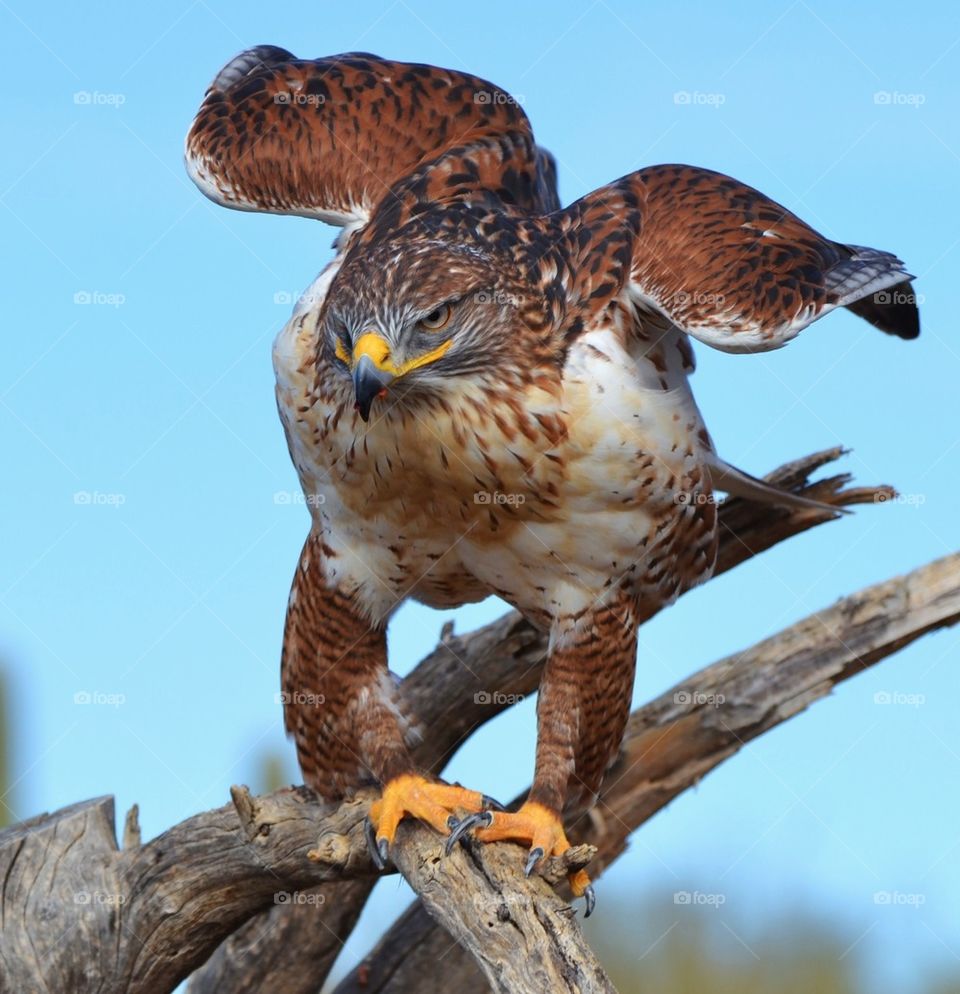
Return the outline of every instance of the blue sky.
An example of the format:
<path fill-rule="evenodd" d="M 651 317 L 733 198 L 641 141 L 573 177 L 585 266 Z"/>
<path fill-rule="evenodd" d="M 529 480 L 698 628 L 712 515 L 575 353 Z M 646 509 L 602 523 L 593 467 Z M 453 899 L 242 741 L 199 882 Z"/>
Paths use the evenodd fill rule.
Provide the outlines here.
<path fill-rule="evenodd" d="M 182 171 L 182 140 L 210 78 L 229 57 L 251 44 L 276 43 L 308 57 L 358 49 L 465 69 L 496 81 L 522 101 L 540 141 L 557 155 L 565 203 L 643 164 L 681 160 L 727 172 L 759 188 L 835 239 L 897 251 L 919 279 L 924 330 L 918 342 L 891 340 L 846 313 L 829 316 L 780 353 L 742 358 L 699 348 L 694 391 L 722 454 L 753 473 L 837 442 L 854 448 L 844 465 L 861 481 L 894 483 L 909 499 L 866 509 L 779 548 L 688 596 L 642 630 L 636 702 L 849 592 L 956 549 L 960 348 L 953 315 L 959 246 L 956 191 L 960 158 L 960 11 L 953 5 L 791 3 L 648 5 L 602 0 L 580 3 L 229 4 L 221 0 L 93 7 L 3 0 L 0 13 L 10 79 L 3 106 L 6 151 L 0 162 L 4 328 L 0 383 L 0 436 L 7 480 L 0 493 L 0 655 L 11 682 L 16 786 L 7 800 L 18 818 L 101 793 L 115 793 L 121 810 L 138 800 L 147 835 L 226 799 L 229 784 L 249 780 L 268 749 L 292 759 L 276 701 L 280 636 L 288 585 L 308 522 L 274 408 L 269 348 L 295 297 L 327 260 L 334 231 L 310 220 L 231 213 L 204 201 Z M 846 685 L 811 711 L 756 743 L 637 833 L 629 852 L 600 884 L 602 897 L 692 890 L 724 894 L 732 955 L 758 926 L 798 907 L 834 918 L 892 991 L 960 960 L 960 742 L 956 733 L 958 632 L 933 635 Z M 481 731 L 451 766 L 451 776 L 507 798 L 530 780 L 534 735 L 532 700 Z M 407 606 L 390 632 L 394 666 L 403 673 L 434 644 L 443 616 Z M 384 920 L 407 902 L 392 880 L 382 886 L 343 962 L 350 966 Z M 497 616 L 503 606 L 492 602 L 453 613 L 460 631 Z M 876 704 L 881 692 L 913 696 L 911 704 Z M 913 897 L 878 905 L 878 891 Z"/>

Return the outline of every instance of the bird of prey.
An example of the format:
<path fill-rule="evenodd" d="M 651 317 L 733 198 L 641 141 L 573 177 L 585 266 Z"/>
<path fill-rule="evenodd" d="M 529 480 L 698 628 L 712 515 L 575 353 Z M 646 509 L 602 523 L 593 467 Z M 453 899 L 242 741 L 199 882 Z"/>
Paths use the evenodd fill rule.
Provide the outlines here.
<path fill-rule="evenodd" d="M 908 272 L 889 252 L 830 241 L 767 196 L 725 175 L 684 164 L 643 167 L 562 208 L 552 156 L 536 145 L 527 115 L 505 90 L 467 73 L 354 53 L 306 61 L 271 45 L 238 54 L 212 81 L 186 140 L 186 169 L 205 196 L 228 208 L 312 217 L 341 228 L 335 256 L 301 299 L 274 346 L 277 400 L 289 448 L 313 517 L 290 593 L 282 655 L 285 718 L 306 782 L 326 799 L 340 799 L 366 783 L 382 787 L 368 825 L 374 859 L 383 864 L 401 818 L 415 817 L 454 839 L 468 831 L 481 841 L 514 840 L 530 848 L 526 869 L 569 848 L 563 813 L 591 804 L 620 744 L 629 710 L 639 624 L 712 573 L 718 543 L 715 490 L 786 504 L 805 504 L 722 461 L 712 444 L 688 384 L 695 365 L 690 338 L 731 353 L 777 349 L 834 308 L 846 307 L 883 331 L 909 340 L 920 330 Z M 402 710 L 387 662 L 386 623 L 408 597 L 442 609 L 489 597 L 501 596 L 550 637 L 537 704 L 538 732 L 532 790 L 517 811 L 498 809 L 483 793 L 440 781 L 416 767 L 409 746 L 424 733 Z M 575 894 L 594 902 L 589 877 L 580 869 L 569 880 Z"/>

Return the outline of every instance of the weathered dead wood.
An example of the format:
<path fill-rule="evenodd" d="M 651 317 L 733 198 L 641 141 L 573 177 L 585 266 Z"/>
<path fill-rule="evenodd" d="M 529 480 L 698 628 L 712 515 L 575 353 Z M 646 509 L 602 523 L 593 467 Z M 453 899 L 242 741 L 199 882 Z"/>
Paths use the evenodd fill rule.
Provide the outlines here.
<path fill-rule="evenodd" d="M 960 622 L 960 552 L 843 599 L 749 649 L 711 665 L 632 713 L 620 758 L 607 775 L 596 809 L 573 826 L 572 836 L 598 848 L 589 870 L 595 877 L 625 849 L 629 835 L 673 799 L 753 739 L 826 697 L 833 687 L 928 633 Z M 439 994 L 443 991 L 484 989 L 473 949 L 454 943 L 418 901 L 411 905 L 382 938 L 363 965 L 340 983 L 335 994 L 407 994 Z M 523 862 L 520 848 L 503 845 L 477 847 L 473 857 L 486 866 L 495 850 L 511 849 L 514 874 Z M 401 869 L 421 896 L 423 881 L 415 865 Z M 442 957 L 443 971 L 417 971 L 417 964 L 436 962 Z M 452 913 L 445 908 L 441 918 L 446 926 Z"/>
<path fill-rule="evenodd" d="M 119 851 L 116 841 L 112 798 L 102 798 L 72 806 L 0 833 L 0 879 L 4 880 L 0 922 L 0 989 L 14 992 L 40 990 L 79 992 L 98 990 L 150 994 L 171 990 L 189 971 L 188 964 L 200 965 L 221 937 L 265 907 L 300 900 L 299 891 L 323 882 L 373 874 L 361 831 L 368 803 L 360 799 L 328 811 L 305 789 L 288 789 L 258 799 L 235 787 L 233 804 L 189 818 L 146 844 Z M 321 835 L 327 844 L 327 862 L 311 862 L 306 855 Z"/>
<path fill-rule="evenodd" d="M 50 990 L 167 991 L 219 943 L 256 912 L 271 908 L 270 921 L 256 920 L 235 941 L 236 955 L 220 957 L 233 968 L 263 960 L 264 924 L 297 921 L 282 947 L 300 960 L 300 987 L 279 986 L 247 971 L 248 987 L 208 986 L 204 990 L 316 990 L 321 977 L 309 974 L 310 954 L 292 936 L 323 929 L 333 913 L 349 928 L 362 904 L 371 868 L 359 832 L 366 805 L 362 798 L 335 811 L 326 811 L 304 792 L 290 790 L 256 800 L 238 792 L 235 804 L 188 820 L 147 845 L 117 852 L 108 802 L 90 802 L 0 834 L 0 875 L 5 881 L 0 958 L 4 990 L 43 989 L 38 977 L 49 978 Z M 589 953 L 548 886 L 518 877 L 519 849 L 506 845 L 459 852 L 443 862 L 432 859 L 439 842 L 426 829 L 408 826 L 398 859 L 415 888 L 432 897 L 434 911 L 486 960 L 488 977 L 501 989 L 539 989 L 530 975 L 506 977 L 500 970 L 485 913 L 493 908 L 504 928 L 536 939 L 532 962 L 563 973 L 569 990 L 606 989 Z M 544 650 L 539 636 L 513 615 L 469 638 L 448 638 L 403 684 L 408 703 L 432 733 L 420 760 L 436 767 L 477 724 L 497 713 L 496 703 L 474 704 L 473 695 L 486 688 L 522 694 L 535 687 Z M 624 806 L 626 825 L 637 824 L 686 786 L 687 767 L 699 776 L 739 747 L 724 738 L 716 714 L 696 707 L 681 713 L 668 711 L 639 733 L 633 718 L 626 756 L 642 731 L 643 791 L 636 793 L 636 771 L 605 791 L 603 803 L 610 812 Z M 736 536 L 725 540 L 720 562 L 726 569 L 782 539 L 829 518 L 816 512 L 793 513 L 730 502 L 720 515 L 743 514 Z M 784 701 L 807 703 L 818 696 L 806 682 L 815 661 L 804 656 L 802 643 L 783 689 L 792 692 L 770 711 L 763 681 L 736 687 L 738 705 L 751 720 L 728 725 L 741 738 L 749 738 L 795 713 Z M 856 665 L 866 665 L 925 631 L 956 620 L 956 590 L 944 584 L 944 598 L 929 604 L 908 593 L 900 638 L 885 649 L 864 636 Z M 843 491 L 844 477 L 816 485 L 838 503 L 872 500 L 879 491 Z M 297 898 L 285 916 L 276 895 L 299 892 L 334 879 L 348 882 L 324 887 L 325 903 Z M 625 843 L 623 837 L 598 835 L 601 862 L 612 860 Z M 307 865 L 304 856 L 322 831 L 325 860 Z M 739 661 L 725 661 L 706 671 L 729 665 L 732 673 L 696 681 L 718 679 L 723 687 L 742 670 Z M 328 939 L 317 965 L 330 963 L 333 943 Z M 873 635 L 881 640 L 891 634 L 873 621 Z M 957 561 L 939 565 L 957 580 Z M 451 873 L 463 886 L 436 885 Z M 482 688 L 471 674 L 483 659 Z M 578 948 L 577 969 L 570 969 L 570 950 Z M 907 613 L 918 608 L 918 623 L 911 626 Z M 490 887 L 488 904 L 480 884 L 482 878 Z M 849 661 L 834 679 L 850 675 Z M 877 597 L 876 588 L 855 597 Z M 137 842 L 132 821 L 128 841 Z M 78 894 L 98 895 L 83 903 Z M 261 927 L 259 947 L 253 929 Z M 207 984 L 213 973 L 197 978 Z"/>
<path fill-rule="evenodd" d="M 259 994 L 263 992 L 318 991 L 354 927 L 372 886 L 368 879 L 362 878 L 299 891 L 296 900 L 286 901 L 254 916 L 219 945 L 210 960 L 190 978 L 189 994 L 218 994 L 221 990 L 235 994 Z"/>

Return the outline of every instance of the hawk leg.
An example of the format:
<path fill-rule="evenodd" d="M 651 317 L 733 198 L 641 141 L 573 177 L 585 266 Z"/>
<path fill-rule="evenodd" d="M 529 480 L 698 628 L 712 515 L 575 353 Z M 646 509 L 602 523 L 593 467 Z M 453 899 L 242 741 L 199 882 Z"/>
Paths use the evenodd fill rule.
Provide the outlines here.
<path fill-rule="evenodd" d="M 396 699 L 394 681 L 387 668 L 385 627 L 368 622 L 358 611 L 354 597 L 327 582 L 322 537 L 313 531 L 303 547 L 291 590 L 285 626 L 281 671 L 286 729 L 295 740 L 299 763 L 306 783 L 327 800 L 339 800 L 366 783 L 378 783 L 383 795 L 371 807 L 367 831 L 373 859 L 383 867 L 400 821 L 407 816 L 418 818 L 445 835 L 467 816 L 498 805 L 478 792 L 440 783 L 419 774 L 405 743 L 403 721 Z"/>
<path fill-rule="evenodd" d="M 562 855 L 570 846 L 563 825 L 563 810 L 592 805 L 606 771 L 619 749 L 629 712 L 636 657 L 637 612 L 631 599 L 622 597 L 600 605 L 568 625 L 555 625 L 551 650 L 541 681 L 537 708 L 538 730 L 535 776 L 528 799 L 517 812 L 487 813 L 473 835 L 481 842 L 512 840 L 530 847 L 525 870 L 528 874 L 546 857 Z M 588 915 L 596 902 L 589 877 L 582 868 L 568 876 L 573 895 L 586 897 Z M 462 834 L 465 824 L 455 829 L 452 839 Z"/>
<path fill-rule="evenodd" d="M 387 668 L 385 627 L 363 618 L 351 593 L 327 583 L 322 537 L 311 531 L 301 553 L 289 599 L 284 634 L 281 669 L 285 727 L 295 740 L 298 759 L 306 783 L 327 800 L 339 800 L 366 783 L 382 783 L 415 769 L 406 746 L 392 678 Z"/>

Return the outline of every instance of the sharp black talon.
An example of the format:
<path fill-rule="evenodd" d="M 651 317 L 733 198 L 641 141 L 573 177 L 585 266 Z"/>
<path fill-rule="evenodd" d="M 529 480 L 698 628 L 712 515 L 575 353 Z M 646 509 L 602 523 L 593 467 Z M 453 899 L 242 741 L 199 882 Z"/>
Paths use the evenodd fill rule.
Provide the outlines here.
<path fill-rule="evenodd" d="M 457 843 L 473 828 L 478 826 L 489 827 L 493 820 L 493 814 L 488 811 L 483 811 L 471 815 L 459 822 L 447 838 L 445 845 L 445 855 L 450 855 Z"/>
<path fill-rule="evenodd" d="M 585 909 L 584 918 L 588 918 L 593 912 L 596 906 L 596 897 L 594 889 L 591 883 L 585 890 L 583 896 L 585 900 Z"/>
<path fill-rule="evenodd" d="M 492 809 L 497 811 L 506 812 L 507 808 L 494 798 L 484 794 L 481 798 L 481 804 L 484 809 Z"/>
<path fill-rule="evenodd" d="M 377 847 L 378 854 L 382 864 L 381 868 L 385 868 L 388 857 L 389 849 L 389 841 L 385 838 L 379 838 Z"/>
<path fill-rule="evenodd" d="M 385 869 L 386 864 L 385 853 L 382 857 L 377 842 L 374 826 L 368 817 L 365 821 L 365 834 L 372 861 L 378 870 Z"/>
<path fill-rule="evenodd" d="M 524 872 L 526 876 L 530 875 L 539 861 L 544 857 L 544 850 L 538 846 L 531 849 L 529 853 Z"/>

